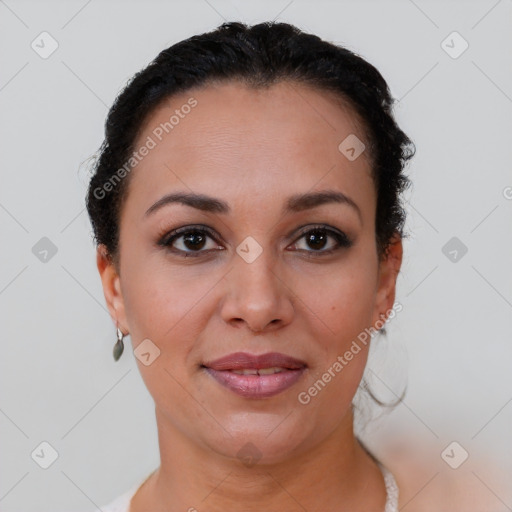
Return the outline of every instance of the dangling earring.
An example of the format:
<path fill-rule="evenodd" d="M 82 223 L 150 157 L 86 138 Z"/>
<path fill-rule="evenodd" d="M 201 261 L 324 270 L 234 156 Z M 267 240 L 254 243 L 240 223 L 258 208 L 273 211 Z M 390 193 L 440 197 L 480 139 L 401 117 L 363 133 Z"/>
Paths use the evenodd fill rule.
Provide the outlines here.
<path fill-rule="evenodd" d="M 383 326 L 377 331 L 380 333 L 386 335 L 387 333 L 385 326 L 385 325 L 387 321 L 387 315 L 384 313 L 382 313 L 379 315 L 382 322 L 383 322 Z"/>
<path fill-rule="evenodd" d="M 117 327 L 117 341 L 114 346 L 113 352 L 113 356 L 115 361 L 118 361 L 123 352 L 124 348 L 123 340 L 124 336 L 121 330 Z"/>

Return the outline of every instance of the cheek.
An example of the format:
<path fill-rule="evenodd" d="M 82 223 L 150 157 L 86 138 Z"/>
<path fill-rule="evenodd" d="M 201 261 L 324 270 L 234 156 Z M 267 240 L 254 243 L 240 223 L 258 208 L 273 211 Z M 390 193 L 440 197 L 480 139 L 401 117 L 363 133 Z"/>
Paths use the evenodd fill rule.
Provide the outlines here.
<path fill-rule="evenodd" d="M 179 383 L 189 382 L 192 377 L 196 375 L 198 362 L 201 358 L 199 339 L 203 338 L 209 318 L 215 313 L 215 286 L 222 275 L 210 268 L 191 265 L 180 268 L 176 265 L 171 265 L 163 255 L 146 256 L 142 262 L 133 257 L 125 259 L 125 265 L 123 293 L 133 347 L 137 355 L 137 346 L 146 339 L 152 340 L 160 352 L 158 356 L 148 367 L 137 358 L 137 365 L 148 390 L 156 403 L 174 403 L 183 401 L 183 389 Z M 180 407 L 190 415 L 196 414 L 193 404 L 183 403 Z"/>
<path fill-rule="evenodd" d="M 139 261 L 135 258 L 126 258 L 123 279 L 123 294 L 126 312 L 133 337 L 141 339 L 153 337 L 161 343 L 167 340 L 176 339 L 176 331 L 182 330 L 185 323 L 189 328 L 192 323 L 191 318 L 205 306 L 203 300 L 207 293 L 215 284 L 217 280 L 212 272 L 200 271 L 192 266 L 181 268 L 177 265 L 171 265 L 162 255 L 155 254 L 145 257 L 143 261 Z"/>
<path fill-rule="evenodd" d="M 374 290 L 375 275 L 366 268 L 366 272 L 358 271 L 357 266 L 352 266 L 351 271 L 332 273 L 316 283 L 312 288 L 314 295 L 310 295 L 310 299 L 316 305 L 312 308 L 320 321 L 313 320 L 314 326 L 311 331 L 311 338 L 315 343 L 319 356 L 304 386 L 299 390 L 302 394 L 297 397 L 299 402 L 318 430 L 328 433 L 341 422 L 352 402 L 365 370 L 371 338 L 364 332 L 371 324 L 371 314 L 374 301 Z"/>
<path fill-rule="evenodd" d="M 161 251 L 141 253 L 139 244 L 133 244 L 132 248 L 123 254 L 122 287 L 126 313 L 134 346 L 146 338 L 154 340 L 161 350 L 168 351 L 174 355 L 180 351 L 184 353 L 192 349 L 191 343 L 200 333 L 209 315 L 215 314 L 215 306 L 212 301 L 217 294 L 215 288 L 224 272 L 213 265 L 184 265 L 172 264 Z M 289 300 L 296 302 L 296 314 L 306 317 L 293 319 L 298 325 L 307 318 L 312 336 L 327 353 L 343 350 L 344 346 L 370 325 L 374 305 L 377 274 L 377 264 L 369 255 L 372 249 L 360 243 L 357 249 L 347 253 L 347 257 L 332 265 L 304 263 L 284 265 L 281 277 L 291 290 Z M 181 343 L 171 343 L 177 339 Z"/>
<path fill-rule="evenodd" d="M 183 400 L 184 394 L 182 384 L 189 381 L 193 368 L 195 345 L 204 327 L 204 320 L 211 311 L 207 293 L 218 280 L 210 273 L 202 277 L 189 268 L 181 271 L 177 266 L 171 266 L 163 257 L 146 257 L 143 262 L 127 258 L 125 261 L 123 294 L 133 347 L 137 354 L 137 346 L 147 339 L 151 340 L 160 351 L 158 357 L 147 366 L 136 357 L 138 368 L 148 390 L 157 404 L 172 403 L 174 414 L 181 410 L 181 414 L 194 418 L 198 413 L 193 403 Z"/>
<path fill-rule="evenodd" d="M 370 258 L 354 254 L 338 265 L 334 265 L 328 270 L 307 275 L 303 273 L 296 281 L 296 292 L 310 311 L 311 317 L 318 320 L 317 329 L 322 335 L 317 337 L 319 343 L 323 344 L 326 351 L 332 353 L 333 348 L 340 351 L 370 325 L 376 296 L 377 266 Z"/>

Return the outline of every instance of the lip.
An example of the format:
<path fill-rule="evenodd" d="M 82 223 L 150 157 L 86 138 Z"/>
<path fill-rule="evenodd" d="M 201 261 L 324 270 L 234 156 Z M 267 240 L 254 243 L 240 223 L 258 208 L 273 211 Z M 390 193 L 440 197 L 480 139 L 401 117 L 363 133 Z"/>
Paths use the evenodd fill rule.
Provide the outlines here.
<path fill-rule="evenodd" d="M 255 355 L 243 352 L 236 352 L 211 362 L 204 363 L 203 366 L 219 371 L 230 370 L 257 369 L 276 367 L 280 367 L 295 370 L 303 368 L 307 366 L 305 362 L 284 354 L 274 352 Z"/>
<path fill-rule="evenodd" d="M 204 364 L 204 370 L 220 384 L 235 393 L 246 398 L 258 399 L 269 398 L 282 392 L 294 385 L 302 376 L 307 367 L 306 363 L 293 357 L 278 353 L 269 353 L 258 355 L 238 352 Z M 234 373 L 230 370 L 258 369 L 277 367 L 285 369 L 281 372 L 265 375 L 243 375 Z"/>

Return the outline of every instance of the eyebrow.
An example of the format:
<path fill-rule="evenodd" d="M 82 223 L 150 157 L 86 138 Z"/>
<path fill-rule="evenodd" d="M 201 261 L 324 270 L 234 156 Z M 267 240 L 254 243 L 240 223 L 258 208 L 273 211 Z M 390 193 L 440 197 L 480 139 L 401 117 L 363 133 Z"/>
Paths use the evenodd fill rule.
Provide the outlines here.
<path fill-rule="evenodd" d="M 326 190 L 324 191 L 312 192 L 294 195 L 288 198 L 283 208 L 283 214 L 295 213 L 330 203 L 346 204 L 356 211 L 360 220 L 362 220 L 362 215 L 359 206 L 349 197 L 341 192 L 332 190 Z M 186 205 L 207 212 L 225 214 L 229 214 L 231 210 L 227 202 L 204 194 L 176 192 L 165 195 L 157 201 L 145 212 L 144 217 L 147 217 L 154 213 L 165 205 L 176 203 Z"/>

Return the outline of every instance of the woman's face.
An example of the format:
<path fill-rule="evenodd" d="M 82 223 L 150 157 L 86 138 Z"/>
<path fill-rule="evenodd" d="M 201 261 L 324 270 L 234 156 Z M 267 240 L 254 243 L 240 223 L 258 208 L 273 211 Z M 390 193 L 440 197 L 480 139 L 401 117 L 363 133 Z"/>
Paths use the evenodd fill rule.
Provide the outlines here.
<path fill-rule="evenodd" d="M 351 111 L 342 109 L 330 95 L 296 84 L 280 83 L 269 88 L 254 90 L 236 83 L 200 88 L 173 97 L 149 116 L 134 148 L 145 155 L 131 172 L 128 194 L 121 213 L 119 275 L 98 251 L 98 262 L 110 311 L 124 331 L 130 333 L 136 354 L 139 370 L 155 402 L 158 419 L 173 436 L 183 436 L 201 448 L 234 458 L 252 442 L 263 461 L 274 462 L 314 447 L 336 431 L 346 430 L 351 420 L 351 402 L 365 367 L 369 344 L 359 343 L 357 354 L 353 342 L 393 306 L 396 275 L 401 263 L 401 243 L 397 243 L 386 260 L 378 261 L 375 237 L 376 194 L 366 151 L 355 159 L 365 138 Z M 260 361 L 259 368 L 280 367 L 278 373 L 243 375 L 230 370 L 259 366 L 239 356 L 222 366 L 211 362 L 241 352 L 254 356 L 275 352 L 298 360 L 298 366 L 280 358 Z M 202 195 L 190 204 L 170 200 L 170 194 Z M 172 239 L 174 230 L 184 230 Z M 344 357 L 352 349 L 352 358 Z"/>

